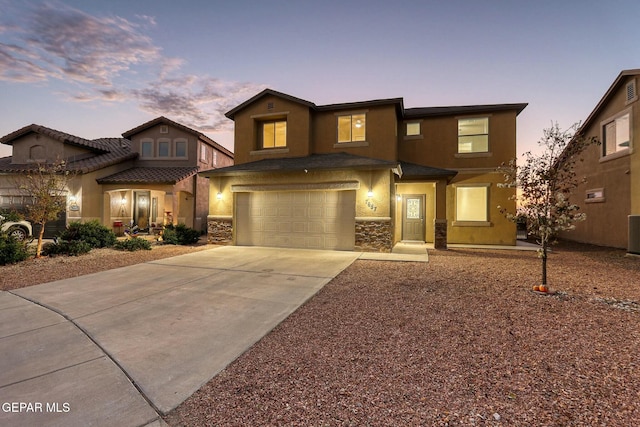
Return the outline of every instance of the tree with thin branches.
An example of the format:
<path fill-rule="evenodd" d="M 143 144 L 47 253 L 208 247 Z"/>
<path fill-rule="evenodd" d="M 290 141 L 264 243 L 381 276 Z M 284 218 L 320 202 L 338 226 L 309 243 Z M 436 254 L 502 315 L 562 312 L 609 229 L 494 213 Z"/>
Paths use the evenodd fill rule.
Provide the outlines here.
<path fill-rule="evenodd" d="M 74 174 L 67 169 L 65 161 L 60 160 L 53 163 L 40 163 L 28 171 L 19 186 L 24 194 L 31 197 L 32 203 L 26 206 L 29 219 L 34 223 L 41 225 L 39 233 L 36 250 L 36 258 L 41 257 L 44 233 L 46 223 L 57 219 L 60 212 L 66 210 L 66 196 L 68 189 L 68 183 L 73 178 Z"/>
<path fill-rule="evenodd" d="M 556 122 L 551 127 L 543 130 L 543 136 L 538 143 L 541 150 L 537 155 L 530 151 L 523 154 L 524 161 L 521 165 L 514 159 L 499 169 L 504 174 L 505 180 L 501 187 L 517 188 L 516 194 L 511 198 L 519 203 L 515 213 L 499 207 L 500 211 L 510 220 L 516 222 L 522 220 L 526 220 L 528 236 L 533 236 L 540 247 L 538 254 L 542 261 L 542 286 L 547 287 L 547 263 L 549 246 L 555 243 L 559 232 L 573 230 L 575 223 L 586 220 L 586 214 L 580 211 L 579 206 L 570 202 L 570 196 L 579 184 L 587 179 L 577 177 L 575 166 L 577 162 L 582 161 L 581 155 L 588 146 L 600 142 L 594 137 L 585 137 L 579 130 L 579 124 L 575 124 L 566 130 L 562 130 Z"/>

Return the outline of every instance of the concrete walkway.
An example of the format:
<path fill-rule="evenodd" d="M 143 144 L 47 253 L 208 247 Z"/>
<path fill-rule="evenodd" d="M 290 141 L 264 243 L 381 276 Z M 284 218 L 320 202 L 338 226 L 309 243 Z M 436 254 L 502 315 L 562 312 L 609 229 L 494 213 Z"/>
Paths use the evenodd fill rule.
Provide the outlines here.
<path fill-rule="evenodd" d="M 165 414 L 178 405 L 266 334 L 357 258 L 372 259 L 359 252 L 320 251 L 228 246 L 7 292 L 0 293 L 0 425 L 25 426 L 43 425 L 52 426 L 164 426 L 159 414 Z M 382 260 L 427 261 L 425 256 L 386 254 Z"/>

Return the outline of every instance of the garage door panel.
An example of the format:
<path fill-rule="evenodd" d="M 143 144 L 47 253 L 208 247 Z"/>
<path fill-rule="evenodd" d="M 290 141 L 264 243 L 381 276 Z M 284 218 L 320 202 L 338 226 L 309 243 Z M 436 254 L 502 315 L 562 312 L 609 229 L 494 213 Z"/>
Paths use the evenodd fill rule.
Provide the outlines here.
<path fill-rule="evenodd" d="M 311 191 L 238 193 L 236 199 L 236 216 L 237 220 L 236 239 L 238 245 L 253 245 L 323 249 L 353 250 L 355 237 L 355 191 Z"/>

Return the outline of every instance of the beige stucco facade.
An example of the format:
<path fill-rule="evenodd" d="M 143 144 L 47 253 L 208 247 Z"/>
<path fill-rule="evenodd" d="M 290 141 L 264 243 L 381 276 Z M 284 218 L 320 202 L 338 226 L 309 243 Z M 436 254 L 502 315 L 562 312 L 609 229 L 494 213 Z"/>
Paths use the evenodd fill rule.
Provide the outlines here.
<path fill-rule="evenodd" d="M 575 230 L 562 234 L 564 238 L 591 244 L 627 249 L 629 237 L 629 215 L 640 215 L 640 156 L 637 139 L 640 134 L 640 110 L 638 106 L 637 81 L 640 76 L 640 70 L 628 70 L 621 73 L 581 127 L 580 131 L 587 137 L 595 137 L 601 144 L 588 147 L 583 154 L 583 161 L 577 163 L 575 170 L 578 177 L 584 180 L 573 193 L 572 202 L 579 205 L 582 212 L 586 213 L 586 220 L 576 224 Z M 612 133 L 607 138 L 607 128 L 618 126 L 617 134 L 628 134 L 628 140 L 612 152 L 607 153 L 607 143 L 611 152 L 613 146 Z M 616 125 L 616 119 L 628 117 L 628 121 L 623 132 L 620 120 Z"/>
<path fill-rule="evenodd" d="M 354 191 L 355 249 L 388 251 L 401 240 L 430 242 L 439 248 L 446 248 L 447 242 L 515 245 L 516 229 L 498 210 L 497 205 L 515 209 L 515 203 L 508 198 L 514 191 L 497 188 L 503 177 L 495 171 L 501 164 L 516 156 L 516 116 L 527 104 L 514 104 L 426 109 L 405 109 L 401 98 L 319 106 L 306 101 L 267 89 L 229 112 L 227 116 L 235 122 L 235 166 L 201 173 L 210 179 L 209 230 L 212 241 L 237 244 L 238 227 L 263 227 L 262 223 L 251 225 L 238 211 L 238 193 L 259 193 L 268 192 Z M 489 123 L 481 138 L 488 140 L 489 149 L 479 153 L 459 153 L 459 119 L 477 117 Z M 482 195 L 483 221 L 457 220 L 456 215 L 456 186 L 470 187 L 482 185 L 487 189 Z M 274 123 L 286 128 L 286 136 L 268 146 L 264 142 L 263 127 Z M 420 122 L 421 133 L 406 135 L 407 123 Z M 332 226 L 324 222 L 300 224 L 299 230 Z M 266 215 L 253 204 L 247 204 L 243 195 L 242 208 L 256 209 L 255 215 Z M 345 139 L 344 122 L 351 124 L 352 139 Z M 295 209 L 312 211 L 313 207 L 296 206 Z M 302 236 L 294 236 L 291 241 L 303 241 Z M 291 209 L 283 201 L 282 212 Z M 279 228 L 267 221 L 269 227 Z"/>
<path fill-rule="evenodd" d="M 209 209 L 209 180 L 197 175 L 197 171 L 233 165 L 233 154 L 198 132 L 161 116 L 123 134 L 124 138 L 108 138 L 88 140 L 37 125 L 28 126 L 2 138 L 2 142 L 13 146 L 13 157 L 1 159 L 0 192 L 1 209 L 24 211 L 29 201 L 14 194 L 17 190 L 14 181 L 36 164 L 64 161 L 72 176 L 68 183 L 67 194 L 67 209 L 63 218 L 63 222 L 96 220 L 120 233 L 131 223 L 150 231 L 165 224 L 184 224 L 189 227 L 205 231 Z"/>

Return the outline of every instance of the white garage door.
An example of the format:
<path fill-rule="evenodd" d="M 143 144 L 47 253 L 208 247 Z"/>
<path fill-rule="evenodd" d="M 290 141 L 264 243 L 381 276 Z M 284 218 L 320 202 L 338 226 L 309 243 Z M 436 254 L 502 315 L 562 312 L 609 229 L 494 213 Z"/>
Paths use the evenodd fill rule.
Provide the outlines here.
<path fill-rule="evenodd" d="M 355 190 L 346 191 L 295 191 L 283 192 L 273 191 L 238 193 L 236 199 L 236 240 L 238 245 L 340 250 L 353 250 L 355 242 Z"/>

